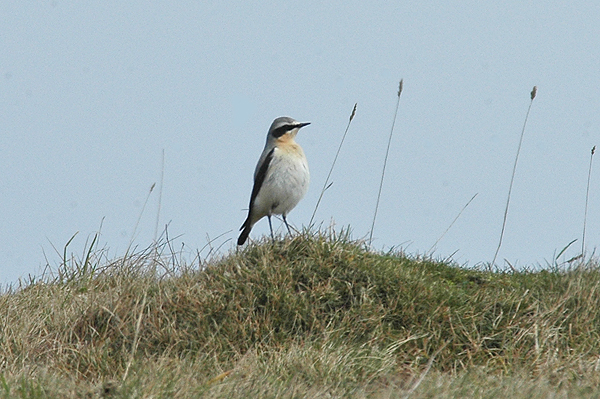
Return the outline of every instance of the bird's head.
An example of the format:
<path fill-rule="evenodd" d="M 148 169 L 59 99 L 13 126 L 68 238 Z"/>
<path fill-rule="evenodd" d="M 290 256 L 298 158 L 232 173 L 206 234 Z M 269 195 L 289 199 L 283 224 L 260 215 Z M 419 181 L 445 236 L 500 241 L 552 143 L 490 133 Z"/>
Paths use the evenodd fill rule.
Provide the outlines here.
<path fill-rule="evenodd" d="M 310 122 L 299 122 L 290 117 L 279 117 L 274 120 L 269 130 L 268 137 L 269 140 L 284 141 L 293 140 L 297 133 L 299 129 L 310 124 Z"/>

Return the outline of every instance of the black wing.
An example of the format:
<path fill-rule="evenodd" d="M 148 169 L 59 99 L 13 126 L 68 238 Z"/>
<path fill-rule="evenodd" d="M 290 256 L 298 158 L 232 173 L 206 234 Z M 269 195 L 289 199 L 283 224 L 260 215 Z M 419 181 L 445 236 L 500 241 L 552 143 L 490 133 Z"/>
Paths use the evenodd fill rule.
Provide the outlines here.
<path fill-rule="evenodd" d="M 266 177 L 269 166 L 273 158 L 275 147 L 266 156 L 258 171 L 255 178 L 249 206 L 249 210 L 248 217 L 240 229 L 244 229 L 251 219 L 252 211 L 255 200 L 263 184 Z"/>

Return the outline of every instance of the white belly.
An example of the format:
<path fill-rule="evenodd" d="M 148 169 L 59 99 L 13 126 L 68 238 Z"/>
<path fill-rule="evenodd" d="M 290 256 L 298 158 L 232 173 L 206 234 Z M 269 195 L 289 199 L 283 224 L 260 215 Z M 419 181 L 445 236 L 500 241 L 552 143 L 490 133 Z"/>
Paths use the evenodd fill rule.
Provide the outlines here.
<path fill-rule="evenodd" d="M 268 215 L 277 214 L 287 215 L 298 203 L 304 196 L 308 189 L 310 177 L 307 161 L 303 154 L 296 156 L 291 156 L 289 153 L 283 154 L 276 151 L 270 165 L 266 176 L 262 186 L 255 200 L 254 207 L 255 213 L 258 218 Z"/>

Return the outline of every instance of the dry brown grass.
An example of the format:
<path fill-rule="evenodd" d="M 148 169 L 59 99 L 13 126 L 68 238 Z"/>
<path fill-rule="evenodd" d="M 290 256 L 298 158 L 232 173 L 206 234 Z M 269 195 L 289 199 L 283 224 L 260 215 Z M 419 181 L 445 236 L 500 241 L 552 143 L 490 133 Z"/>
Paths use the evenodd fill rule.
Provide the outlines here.
<path fill-rule="evenodd" d="M 72 258 L 60 267 L 53 277 L 46 277 L 0 295 L 0 393 L 7 397 L 198 397 L 386 397 L 471 396 L 486 391 L 516 397 L 542 397 L 537 392 L 576 393 L 584 396 L 598 388 L 600 368 L 600 275 L 597 265 L 592 261 L 569 269 L 514 273 L 483 272 L 396 253 L 376 254 L 342 234 L 305 233 L 273 244 L 266 240 L 208 262 L 181 263 L 165 244 L 108 263 L 100 251 L 91 251 L 87 264 Z"/>

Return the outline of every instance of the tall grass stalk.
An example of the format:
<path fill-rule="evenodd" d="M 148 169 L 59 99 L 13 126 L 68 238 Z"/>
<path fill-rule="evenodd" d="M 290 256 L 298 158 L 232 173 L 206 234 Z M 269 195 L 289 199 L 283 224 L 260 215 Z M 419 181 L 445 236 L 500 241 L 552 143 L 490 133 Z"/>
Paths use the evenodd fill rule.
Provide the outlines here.
<path fill-rule="evenodd" d="M 409 389 L 403 399 L 408 399 L 421 384 L 429 372 L 436 358 L 442 350 L 444 350 L 446 346 L 451 342 L 447 341 L 433 354 L 428 362 L 426 367 L 417 380 L 410 389 Z"/>
<path fill-rule="evenodd" d="M 134 339 L 130 354 L 130 356 L 125 369 L 122 379 L 124 381 L 126 380 L 129 373 L 130 368 L 134 360 L 136 351 L 138 347 L 140 335 L 141 324 L 143 316 L 147 298 L 147 293 L 148 292 L 144 291 L 143 298 L 140 308 L 140 310 L 136 324 L 134 335 Z"/>
<path fill-rule="evenodd" d="M 357 107 L 357 103 L 355 103 L 352 111 L 346 128 L 341 141 L 339 145 L 335 156 L 323 187 L 312 215 L 308 226 L 312 226 L 313 221 L 317 211 L 319 205 L 325 192 L 330 186 L 328 183 L 336 162 L 342 146 L 344 142 L 351 123 L 355 115 Z"/>
<path fill-rule="evenodd" d="M 395 124 L 399 107 L 399 103 L 401 94 L 403 89 L 403 79 L 400 79 L 399 86 L 397 96 L 397 102 L 394 115 L 387 146 L 384 161 L 378 193 L 375 210 L 369 237 L 369 245 L 371 245 L 377 213 L 381 195 L 385 172 L 388 157 Z"/>
<path fill-rule="evenodd" d="M 163 148 L 162 152 L 161 163 L 161 173 L 159 187 L 157 212 L 155 226 L 154 237 L 154 241 L 156 244 L 158 237 L 158 231 L 160 215 L 162 198 L 164 178 L 165 156 L 165 152 Z"/>
<path fill-rule="evenodd" d="M 143 205 L 135 225 L 132 233 L 128 247 L 126 253 L 126 255 L 130 253 L 129 252 L 135 240 L 136 235 L 138 227 L 142 217 L 151 194 L 153 191 L 157 183 L 153 183 L 150 188 Z"/>
<path fill-rule="evenodd" d="M 596 146 L 593 146 L 591 150 L 587 182 L 586 195 L 585 204 L 584 217 L 582 237 L 582 247 L 581 254 L 584 255 L 585 251 L 585 239 L 586 231 L 587 217 L 588 207 L 589 193 L 591 176 L 592 168 L 593 157 L 595 152 Z"/>
<path fill-rule="evenodd" d="M 507 217 L 509 206 L 511 194 L 519 156 L 523 140 L 525 129 L 532 105 L 533 101 L 536 96 L 537 92 L 537 86 L 534 86 L 530 94 L 530 98 L 531 98 L 524 122 L 516 155 L 513 167 L 508 193 L 500 236 L 498 245 L 491 263 L 490 268 L 495 264 L 501 246 L 506 225 Z"/>
<path fill-rule="evenodd" d="M 432 252 L 436 247 L 439 242 L 451 228 L 465 210 L 475 198 L 478 194 L 479 193 L 475 193 L 471 198 L 463 207 L 461 210 L 448 227 L 436 241 L 429 250 L 428 253 L 431 254 Z"/>

